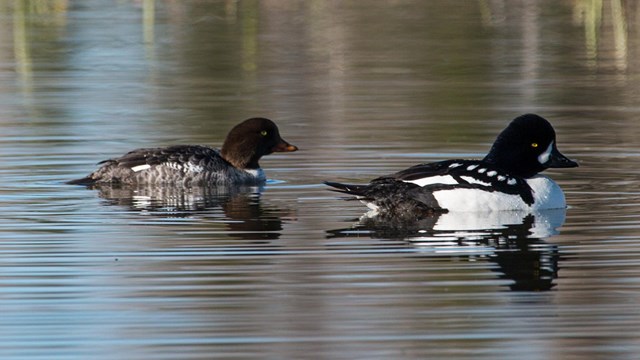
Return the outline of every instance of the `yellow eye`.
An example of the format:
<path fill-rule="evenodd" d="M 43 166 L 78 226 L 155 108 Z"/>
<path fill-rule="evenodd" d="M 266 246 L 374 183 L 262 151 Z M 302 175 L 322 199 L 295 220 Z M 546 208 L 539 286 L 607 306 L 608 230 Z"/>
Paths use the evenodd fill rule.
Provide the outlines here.
<path fill-rule="evenodd" d="M 263 130 L 260 132 L 261 136 L 265 136 L 269 133 L 265 130 Z"/>
<path fill-rule="evenodd" d="M 538 143 L 534 143 L 536 142 L 532 143 L 531 145 L 533 148 L 537 148 L 538 147 Z"/>

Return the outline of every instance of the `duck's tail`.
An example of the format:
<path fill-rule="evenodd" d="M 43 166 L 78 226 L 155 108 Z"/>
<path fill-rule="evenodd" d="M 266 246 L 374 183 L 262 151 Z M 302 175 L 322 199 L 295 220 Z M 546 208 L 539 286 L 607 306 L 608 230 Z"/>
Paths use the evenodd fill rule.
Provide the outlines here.
<path fill-rule="evenodd" d="M 345 184 L 336 182 L 324 181 L 323 183 L 333 188 L 329 190 L 341 193 L 357 196 L 364 196 L 367 185 L 363 185 Z"/>
<path fill-rule="evenodd" d="M 66 184 L 73 185 L 79 185 L 88 186 L 93 185 L 96 183 L 96 179 L 91 176 L 94 174 L 92 174 L 85 177 L 78 179 L 71 180 L 66 182 Z"/>

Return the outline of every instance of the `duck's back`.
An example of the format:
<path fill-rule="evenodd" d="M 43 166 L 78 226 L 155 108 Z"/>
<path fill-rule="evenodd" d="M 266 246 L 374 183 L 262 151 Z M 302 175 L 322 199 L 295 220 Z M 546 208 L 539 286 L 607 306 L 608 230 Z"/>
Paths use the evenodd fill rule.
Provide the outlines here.
<path fill-rule="evenodd" d="M 153 184 L 200 185 L 243 184 L 252 185 L 264 181 L 264 175 L 260 169 L 252 170 L 238 169 L 225 160 L 220 154 L 219 150 L 207 146 L 191 145 L 177 145 L 161 148 L 143 148 L 134 150 L 120 157 L 103 161 L 100 168 L 85 178 L 74 181 L 73 183 L 82 184 L 107 183 L 116 184 Z"/>

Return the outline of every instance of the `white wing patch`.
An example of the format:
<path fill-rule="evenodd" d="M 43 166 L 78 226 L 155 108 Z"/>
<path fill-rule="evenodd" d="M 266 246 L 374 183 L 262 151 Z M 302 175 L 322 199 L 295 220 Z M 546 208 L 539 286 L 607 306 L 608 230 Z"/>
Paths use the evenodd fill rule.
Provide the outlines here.
<path fill-rule="evenodd" d="M 140 165 L 132 167 L 131 169 L 133 172 L 137 172 L 145 170 L 151 168 L 151 165 L 147 164 L 142 164 L 144 165 Z"/>
<path fill-rule="evenodd" d="M 460 184 L 452 176 L 446 175 L 441 175 L 439 176 L 432 176 L 411 180 L 403 180 L 403 182 L 412 183 L 422 187 L 433 184 L 440 184 L 455 185 Z"/>
<path fill-rule="evenodd" d="M 484 182 L 473 177 L 469 176 L 461 176 L 461 178 L 471 184 L 477 184 L 485 186 L 491 186 L 491 184 L 486 182 Z"/>

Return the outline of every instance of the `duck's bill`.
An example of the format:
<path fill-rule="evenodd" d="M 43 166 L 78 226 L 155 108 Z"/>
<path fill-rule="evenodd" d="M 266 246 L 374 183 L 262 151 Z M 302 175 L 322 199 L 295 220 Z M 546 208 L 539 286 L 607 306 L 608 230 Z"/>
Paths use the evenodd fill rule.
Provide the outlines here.
<path fill-rule="evenodd" d="M 297 149 L 299 148 L 294 145 L 289 144 L 286 141 L 282 141 L 271 149 L 274 152 L 291 152 L 299 150 Z"/>
<path fill-rule="evenodd" d="M 570 159 L 565 156 L 554 146 L 548 161 L 545 165 L 549 168 L 566 168 L 579 167 L 578 163 Z"/>

